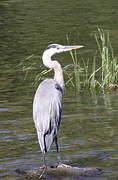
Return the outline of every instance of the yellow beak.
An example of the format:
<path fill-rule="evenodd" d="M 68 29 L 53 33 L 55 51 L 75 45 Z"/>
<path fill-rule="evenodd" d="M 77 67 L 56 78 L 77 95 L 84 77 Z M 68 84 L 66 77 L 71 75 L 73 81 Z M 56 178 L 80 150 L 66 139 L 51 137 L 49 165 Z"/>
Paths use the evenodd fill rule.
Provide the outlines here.
<path fill-rule="evenodd" d="M 70 51 L 74 49 L 78 49 L 83 47 L 85 46 L 79 45 L 75 45 L 73 46 L 63 46 L 63 51 Z"/>

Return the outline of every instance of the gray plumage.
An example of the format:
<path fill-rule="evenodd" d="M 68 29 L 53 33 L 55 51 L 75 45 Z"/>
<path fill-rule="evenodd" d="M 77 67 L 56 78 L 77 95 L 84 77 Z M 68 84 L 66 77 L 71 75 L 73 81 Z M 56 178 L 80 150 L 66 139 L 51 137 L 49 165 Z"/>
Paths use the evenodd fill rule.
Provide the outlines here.
<path fill-rule="evenodd" d="M 58 83 L 53 79 L 45 79 L 39 86 L 37 90 L 34 98 L 33 109 L 34 109 L 33 113 L 33 117 L 35 121 L 35 125 L 37 128 L 38 139 L 41 149 L 42 152 L 47 152 L 55 139 L 56 135 L 57 137 L 57 132 L 59 128 L 60 121 L 62 109 L 62 98 L 63 94 L 62 89 Z"/>

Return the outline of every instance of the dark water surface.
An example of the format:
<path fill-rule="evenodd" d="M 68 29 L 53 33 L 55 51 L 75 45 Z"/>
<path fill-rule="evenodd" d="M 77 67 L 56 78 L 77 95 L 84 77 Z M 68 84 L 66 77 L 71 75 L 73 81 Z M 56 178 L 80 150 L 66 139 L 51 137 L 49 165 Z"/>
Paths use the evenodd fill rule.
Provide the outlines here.
<path fill-rule="evenodd" d="M 18 70 L 18 63 L 23 59 L 34 53 L 34 62 L 36 62 L 40 72 L 41 55 L 44 49 L 48 44 L 53 43 L 67 44 L 66 37 L 68 34 L 71 44 L 81 44 L 85 45 L 85 49 L 77 52 L 82 56 L 91 56 L 94 52 L 96 48 L 95 44 L 94 35 L 97 26 L 102 27 L 110 32 L 111 39 L 114 50 L 117 52 L 118 33 L 118 5 L 117 0 L 110 1 L 94 0 L 85 1 L 79 0 L 70 0 L 66 1 L 60 0 L 51 1 L 47 0 L 31 0 L 27 1 L 19 0 L 10 0 L 6 1 L 1 0 L 0 3 L 0 179 L 11 180 L 17 179 L 17 177 L 13 170 L 20 167 L 28 169 L 42 165 L 42 159 L 40 149 L 37 140 L 36 132 L 32 118 L 32 102 L 35 90 L 31 85 L 30 79 L 23 82 L 24 74 Z M 113 94 L 105 94 L 91 95 L 88 93 L 82 92 L 78 95 L 71 89 L 66 89 L 64 100 L 64 108 L 59 135 L 59 139 L 61 150 L 61 155 L 64 163 L 71 164 L 75 166 L 97 166 L 105 170 L 104 171 L 103 175 L 93 179 L 106 180 L 118 179 L 118 92 L 114 92 Z M 55 148 L 53 145 L 49 154 L 48 152 L 47 159 L 48 164 L 52 164 L 56 162 L 56 153 Z M 69 53 L 58 55 L 62 66 L 70 63 L 71 59 Z"/>

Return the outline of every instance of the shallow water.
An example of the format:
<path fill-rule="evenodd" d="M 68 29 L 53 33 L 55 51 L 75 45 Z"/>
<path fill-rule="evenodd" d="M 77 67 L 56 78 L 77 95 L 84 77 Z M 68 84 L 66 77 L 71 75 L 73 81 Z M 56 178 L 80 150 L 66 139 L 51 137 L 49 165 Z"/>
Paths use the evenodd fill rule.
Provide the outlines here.
<path fill-rule="evenodd" d="M 68 34 L 71 44 L 82 44 L 86 47 L 82 50 L 78 51 L 79 57 L 91 56 L 94 52 L 96 48 L 94 38 L 94 34 L 98 25 L 102 27 L 110 32 L 113 47 L 116 52 L 117 50 L 118 35 L 117 6 L 117 1 L 95 1 L 91 0 L 87 2 L 72 0 L 65 2 L 56 0 L 52 3 L 47 0 L 21 1 L 23 0 L 9 0 L 0 2 L 0 86 L 0 179 L 17 179 L 17 176 L 14 171 L 15 169 L 20 167 L 28 169 L 42 165 L 42 159 L 40 149 L 37 140 L 36 132 L 32 118 L 32 103 L 34 94 L 36 88 L 32 87 L 30 78 L 26 81 L 24 81 L 24 74 L 17 68 L 20 61 L 32 54 L 34 54 L 34 62 L 41 64 L 41 59 L 39 56 L 42 54 L 43 50 L 48 44 L 53 43 L 67 44 L 66 37 Z M 73 89 L 66 89 L 64 99 L 64 107 L 59 134 L 59 138 L 61 157 L 64 163 L 70 164 L 76 166 L 97 166 L 103 169 L 104 173 L 99 177 L 94 177 L 89 179 L 100 179 L 98 180 L 114 179 L 118 179 L 118 129 L 118 91 L 111 94 L 102 94 L 91 95 L 86 92 L 81 92 L 80 94 L 76 94 Z M 47 155 L 47 163 L 52 164 L 57 161 L 56 156 L 55 146 L 53 145 L 50 151 Z M 71 59 L 68 52 L 65 54 L 60 54 L 57 59 L 61 59 L 62 66 L 70 63 Z M 39 64 L 39 71 L 41 70 Z"/>

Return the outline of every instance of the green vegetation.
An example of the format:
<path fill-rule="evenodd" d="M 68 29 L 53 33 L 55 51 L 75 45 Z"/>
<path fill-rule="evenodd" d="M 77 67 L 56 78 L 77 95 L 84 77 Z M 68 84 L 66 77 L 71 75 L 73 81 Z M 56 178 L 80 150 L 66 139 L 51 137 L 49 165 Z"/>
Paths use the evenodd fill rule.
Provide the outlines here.
<path fill-rule="evenodd" d="M 103 30 L 98 28 L 98 31 L 99 33 L 95 35 L 95 38 L 98 46 L 100 58 L 101 60 L 101 87 L 104 88 L 109 87 L 110 84 L 113 84 L 118 83 L 118 57 L 115 57 L 114 54 L 109 37 L 109 32 L 105 33 Z"/>
<path fill-rule="evenodd" d="M 72 60 L 72 64 L 68 65 L 63 68 L 65 76 L 67 75 L 67 79 L 68 79 L 66 82 L 66 86 L 71 86 L 71 85 L 77 89 L 78 90 L 80 89 L 81 85 L 80 77 L 82 70 L 82 69 L 79 64 L 76 51 L 72 52 L 71 50 L 70 53 Z"/>
<path fill-rule="evenodd" d="M 93 56 L 93 59 L 82 59 L 83 65 L 81 65 L 82 67 L 81 69 L 79 65 L 78 64 L 78 59 L 76 53 L 70 52 L 72 58 L 73 64 L 74 69 L 73 67 L 74 74 L 71 74 L 70 77 L 71 81 L 74 80 L 73 83 L 77 89 L 77 90 L 83 87 L 85 88 L 89 88 L 92 91 L 94 91 L 98 89 L 103 91 L 106 90 L 107 90 L 112 87 L 118 87 L 117 82 L 118 84 L 118 57 L 115 57 L 111 44 L 109 36 L 109 32 L 106 32 L 102 29 L 98 28 L 98 33 L 95 34 L 95 38 L 97 45 L 98 49 L 96 53 L 97 54 Z M 100 65 L 98 68 L 96 64 L 97 59 L 99 59 Z M 74 75 L 74 78 L 71 77 Z M 92 62 L 90 65 L 90 61 Z M 98 58 L 97 56 L 98 54 Z M 82 68 L 82 72 L 81 70 Z"/>
<path fill-rule="evenodd" d="M 115 57 L 111 44 L 109 36 L 109 32 L 106 32 L 102 29 L 98 28 L 98 32 L 95 34 L 95 38 L 98 49 L 92 59 L 82 59 L 79 63 L 78 57 L 76 51 L 71 51 L 70 53 L 72 60 L 72 64 L 66 65 L 68 66 L 63 67 L 65 79 L 66 79 L 66 86 L 73 87 L 78 91 L 84 88 L 89 89 L 92 91 L 100 90 L 104 91 L 107 90 L 112 87 L 118 87 L 118 57 Z M 37 69 L 37 63 L 34 63 L 34 61 L 32 61 L 33 55 L 30 56 L 25 59 L 25 60 L 20 63 L 20 67 L 23 66 L 22 70 L 25 71 L 25 80 L 27 76 L 28 78 L 28 73 L 35 70 L 38 73 L 34 74 L 33 82 L 33 86 L 38 84 L 40 80 L 44 79 L 51 70 L 47 70 L 43 69 L 39 74 L 39 66 Z M 96 62 L 97 62 L 98 59 L 100 65 L 98 66 Z M 81 65 L 80 67 L 80 63 L 81 61 Z"/>

